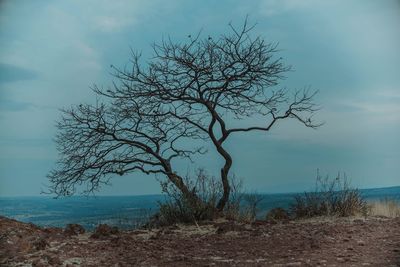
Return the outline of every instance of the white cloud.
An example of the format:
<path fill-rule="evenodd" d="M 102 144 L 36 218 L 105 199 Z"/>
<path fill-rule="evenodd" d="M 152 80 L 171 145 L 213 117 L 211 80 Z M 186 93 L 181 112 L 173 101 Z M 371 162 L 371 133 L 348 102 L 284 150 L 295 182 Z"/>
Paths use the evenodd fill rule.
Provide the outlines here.
<path fill-rule="evenodd" d="M 369 121 L 374 124 L 391 124 L 395 122 L 400 122 L 400 94 L 397 92 L 378 92 L 374 94 L 369 94 L 368 98 L 363 100 L 357 99 L 350 101 L 341 101 L 340 103 L 346 110 L 350 109 L 359 114 L 359 116 Z"/>
<path fill-rule="evenodd" d="M 103 17 L 98 17 L 95 19 L 95 23 L 99 29 L 104 31 L 107 32 L 112 32 L 116 30 L 118 30 L 129 24 L 127 21 L 124 21 L 118 20 L 114 17 L 105 16 Z"/>
<path fill-rule="evenodd" d="M 325 124 L 316 130 L 312 130 L 293 120 L 287 120 L 278 122 L 272 130 L 267 134 L 260 133 L 256 135 L 250 135 L 242 137 L 251 139 L 258 138 L 262 140 L 271 138 L 277 140 L 288 142 L 295 142 L 306 143 L 312 145 L 322 145 L 347 148 L 354 147 L 363 147 L 367 143 L 373 140 L 374 145 L 387 142 L 393 142 L 397 137 L 400 132 L 400 90 L 370 90 L 365 90 L 362 95 L 354 95 L 350 98 L 344 99 L 342 95 L 323 104 L 323 109 L 316 113 L 315 120 L 321 122 L 325 122 Z M 259 120 L 254 122 L 263 125 L 264 120 Z M 383 135 L 386 139 L 381 139 Z"/>
<path fill-rule="evenodd" d="M 383 90 L 378 92 L 377 95 L 381 97 L 384 97 L 388 99 L 396 100 L 400 101 L 400 90 L 389 89 L 387 90 Z"/>
<path fill-rule="evenodd" d="M 104 33 L 112 33 L 123 30 L 125 28 L 134 26 L 141 16 L 144 16 L 150 10 L 154 9 L 157 5 L 158 1 L 142 1 L 136 0 L 130 1 L 126 0 L 114 1 L 98 1 L 91 0 L 87 1 L 76 1 L 72 2 L 74 7 L 79 9 L 80 11 L 77 16 L 79 20 L 83 22 L 90 31 L 98 31 Z"/>
<path fill-rule="evenodd" d="M 300 23 L 303 28 L 312 28 L 317 29 L 321 36 L 315 36 L 319 38 L 325 35 L 329 38 L 331 44 L 342 50 L 346 54 L 342 54 L 343 58 L 348 62 L 357 62 L 364 68 L 372 73 L 377 73 L 381 70 L 389 71 L 399 62 L 400 32 L 398 25 L 400 24 L 399 7 L 399 3 L 394 1 L 375 1 L 367 0 L 345 1 L 341 0 L 333 1 L 303 0 L 262 0 L 260 5 L 259 12 L 265 16 L 277 16 L 296 19 L 296 23 Z"/>

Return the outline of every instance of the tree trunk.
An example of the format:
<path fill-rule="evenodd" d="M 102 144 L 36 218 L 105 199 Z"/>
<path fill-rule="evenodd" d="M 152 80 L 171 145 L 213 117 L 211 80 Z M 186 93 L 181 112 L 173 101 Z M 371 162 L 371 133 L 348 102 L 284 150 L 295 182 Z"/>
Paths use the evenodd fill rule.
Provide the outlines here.
<path fill-rule="evenodd" d="M 217 204 L 216 208 L 219 212 L 223 212 L 225 206 L 229 199 L 230 191 L 229 179 L 228 178 L 229 171 L 232 165 L 232 159 L 230 155 L 222 146 L 223 141 L 229 136 L 226 130 L 224 121 L 220 117 L 212 106 L 207 102 L 207 107 L 212 115 L 212 119 L 209 126 L 208 131 L 209 135 L 217 150 L 220 155 L 225 159 L 225 163 L 221 171 L 221 178 L 223 189 L 223 194 Z M 214 133 L 213 128 L 217 120 L 221 126 L 222 136 L 218 141 Z"/>
<path fill-rule="evenodd" d="M 223 187 L 223 194 L 218 203 L 216 208 L 221 213 L 224 209 L 226 204 L 229 200 L 230 192 L 230 188 L 229 181 L 228 177 L 229 171 L 232 165 L 232 159 L 230 155 L 221 147 L 219 147 L 218 150 L 223 157 L 224 157 L 225 161 L 224 167 L 221 170 L 221 179 Z"/>

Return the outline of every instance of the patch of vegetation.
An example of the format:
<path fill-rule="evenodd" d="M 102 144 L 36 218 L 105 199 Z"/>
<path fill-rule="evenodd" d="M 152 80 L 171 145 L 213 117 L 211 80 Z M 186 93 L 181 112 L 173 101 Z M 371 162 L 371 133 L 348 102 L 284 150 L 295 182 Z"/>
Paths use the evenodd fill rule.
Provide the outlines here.
<path fill-rule="evenodd" d="M 317 173 L 316 185 L 314 192 L 307 192 L 295 196 L 295 200 L 291 207 L 291 215 L 295 218 L 303 218 L 319 216 L 339 216 L 343 217 L 348 216 L 363 215 L 367 215 L 368 211 L 368 207 L 367 203 L 361 195 L 358 189 L 352 187 L 345 174 L 341 177 L 340 172 L 336 177 L 332 179 L 328 175 L 324 178 L 321 177 L 319 173 Z"/>
<path fill-rule="evenodd" d="M 193 193 L 199 196 L 201 201 L 194 202 L 168 181 L 161 182 L 162 191 L 166 196 L 165 202 L 159 202 L 159 212 L 152 217 L 146 227 L 156 227 L 165 226 L 182 223 L 185 224 L 196 224 L 202 221 L 211 221 L 218 217 L 223 217 L 230 220 L 249 222 L 254 221 L 256 217 L 258 203 L 262 200 L 261 195 L 255 194 L 247 194 L 242 192 L 242 182 L 233 176 L 230 180 L 231 186 L 230 198 L 223 212 L 217 211 L 216 205 L 223 192 L 220 180 L 212 176 L 208 175 L 204 169 L 199 169 L 196 174 L 195 178 L 191 178 L 188 174 L 186 177 L 185 182 Z"/>
<path fill-rule="evenodd" d="M 290 220 L 290 214 L 284 209 L 280 207 L 278 207 L 270 210 L 267 214 L 265 220 L 266 218 L 266 221 L 275 223 L 278 222 L 285 222 Z"/>
<path fill-rule="evenodd" d="M 385 199 L 369 203 L 369 208 L 368 215 L 373 216 L 380 216 L 387 217 L 391 218 L 400 217 L 400 204 L 398 201 L 391 199 L 385 198 Z"/>

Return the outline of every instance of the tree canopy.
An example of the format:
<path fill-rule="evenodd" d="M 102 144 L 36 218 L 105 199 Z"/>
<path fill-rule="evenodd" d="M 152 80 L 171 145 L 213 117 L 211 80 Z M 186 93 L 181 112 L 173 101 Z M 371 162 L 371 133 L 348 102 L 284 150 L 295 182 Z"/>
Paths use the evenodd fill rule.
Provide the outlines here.
<path fill-rule="evenodd" d="M 236 28 L 230 25 L 230 33 L 221 35 L 217 38 L 197 36 L 188 36 L 188 41 L 180 43 L 169 39 L 153 45 L 154 56 L 147 62 L 143 64 L 140 53 L 132 51 L 129 68 L 121 69 L 113 66 L 115 80 L 112 87 L 106 89 L 96 86 L 92 88 L 100 98 L 96 105 L 83 104 L 62 111 L 62 116 L 57 125 L 59 131 L 56 138 L 60 157 L 57 167 L 48 175 L 51 183 L 51 190 L 58 195 L 69 195 L 75 193 L 78 185 L 86 185 L 86 192 L 97 190 L 101 184 L 108 182 L 112 174 L 124 175 L 136 171 L 148 174 L 163 174 L 186 196 L 196 202 L 200 199 L 192 189 L 187 186 L 174 167 L 174 158 L 184 158 L 191 159 L 192 155 L 205 153 L 203 146 L 191 147 L 184 146 L 182 141 L 195 139 L 210 143 L 224 160 L 220 175 L 223 188 L 223 193 L 215 209 L 222 211 L 229 198 L 230 189 L 229 172 L 232 165 L 232 158 L 224 143 L 234 134 L 256 131 L 268 132 L 278 121 L 286 119 L 295 119 L 306 127 L 315 128 L 321 125 L 313 121 L 312 116 L 319 109 L 313 101 L 316 92 L 305 89 L 292 91 L 278 87 L 291 67 L 285 65 L 282 58 L 277 56 L 279 51 L 276 44 L 267 42 L 260 36 L 250 37 L 254 26 L 249 26 L 246 20 L 242 27 Z M 242 127 L 234 127 L 231 121 L 248 119 L 254 116 L 263 116 L 264 124 Z"/>

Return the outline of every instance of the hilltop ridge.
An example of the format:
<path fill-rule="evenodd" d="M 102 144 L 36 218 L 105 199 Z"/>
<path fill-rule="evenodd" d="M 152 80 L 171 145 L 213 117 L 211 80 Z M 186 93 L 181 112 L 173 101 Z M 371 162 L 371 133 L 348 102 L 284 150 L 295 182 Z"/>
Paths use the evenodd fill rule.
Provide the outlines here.
<path fill-rule="evenodd" d="M 121 231 L 104 226 L 95 234 L 72 227 L 67 231 L 61 228 L 40 228 L 35 225 L 23 223 L 0 216 L 0 266 L 120 266 L 208 266 L 212 265 L 223 266 L 371 266 L 398 266 L 400 262 L 400 218 L 393 219 L 381 218 L 346 218 L 328 219 L 324 218 L 275 224 L 259 221 L 252 224 L 242 224 L 223 220 L 202 224 L 198 226 L 187 226 L 179 225 L 160 229 Z"/>

